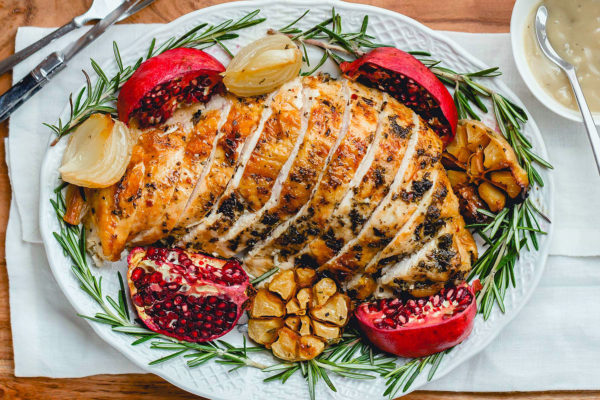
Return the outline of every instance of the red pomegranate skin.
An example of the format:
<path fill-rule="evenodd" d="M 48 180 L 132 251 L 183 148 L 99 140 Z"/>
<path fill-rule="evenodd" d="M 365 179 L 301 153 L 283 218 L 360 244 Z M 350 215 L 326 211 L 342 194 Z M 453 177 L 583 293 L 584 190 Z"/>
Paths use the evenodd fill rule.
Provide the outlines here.
<path fill-rule="evenodd" d="M 200 76 L 209 78 L 211 82 L 210 86 L 211 90 L 222 81 L 221 73 L 225 71 L 225 67 L 212 56 L 201 50 L 190 48 L 176 48 L 164 52 L 143 62 L 122 87 L 118 97 L 117 104 L 118 118 L 127 124 L 133 112 L 141 107 L 141 101 L 154 89 L 162 85 L 168 86 L 168 82 L 177 82 L 181 88 L 185 87 L 194 79 Z M 166 93 L 171 97 L 179 94 Z M 163 121 L 170 116 L 164 114 Z M 178 100 L 185 100 L 180 97 Z"/>
<path fill-rule="evenodd" d="M 225 260 L 198 253 L 193 253 L 177 248 L 172 249 L 152 247 L 145 248 L 139 247 L 133 249 L 128 256 L 129 267 L 127 276 L 132 302 L 141 321 L 151 330 L 179 340 L 194 342 L 210 341 L 222 336 L 231 331 L 238 321 L 248 304 L 248 293 L 251 289 L 248 276 L 237 260 Z"/>
<path fill-rule="evenodd" d="M 360 328 L 369 341 L 381 350 L 401 357 L 414 358 L 423 357 L 440 352 L 455 346 L 465 340 L 471 333 L 477 311 L 475 296 L 472 288 L 464 284 L 459 286 L 455 290 L 461 287 L 467 288 L 472 298 L 467 308 L 445 320 L 436 318 L 432 321 L 425 320 L 421 323 L 408 324 L 391 329 L 377 327 L 374 322 L 384 312 L 373 313 L 368 310 L 369 303 L 363 303 L 354 312 Z"/>
<path fill-rule="evenodd" d="M 386 91 L 411 108 L 427 121 L 436 116 L 428 115 L 427 108 L 439 108 L 442 114 L 436 117 L 440 117 L 446 120 L 433 121 L 432 126 L 446 144 L 450 143 L 456 131 L 458 115 L 453 98 L 443 83 L 422 63 L 413 56 L 394 47 L 381 47 L 372 50 L 368 53 L 352 62 L 344 62 L 340 64 L 341 71 L 349 78 L 355 80 L 363 77 L 372 82 L 374 86 Z M 404 77 L 415 82 L 431 96 L 434 104 L 430 104 L 423 98 L 417 98 L 416 108 L 411 105 L 409 99 L 402 99 L 385 86 L 381 77 L 386 73 L 394 75 L 390 78 L 399 77 Z M 368 70 L 379 71 L 379 74 L 374 74 Z M 414 92 L 405 94 L 410 98 Z M 441 128 L 435 127 L 439 122 Z"/>

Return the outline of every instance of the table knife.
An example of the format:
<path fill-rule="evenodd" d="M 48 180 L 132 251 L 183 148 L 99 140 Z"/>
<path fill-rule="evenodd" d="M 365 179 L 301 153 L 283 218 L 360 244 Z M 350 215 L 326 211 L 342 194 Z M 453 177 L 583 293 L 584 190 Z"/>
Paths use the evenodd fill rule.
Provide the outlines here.
<path fill-rule="evenodd" d="M 52 53 L 47 57 L 27 75 L 0 97 L 0 122 L 8 118 L 8 116 L 28 99 L 37 92 L 57 73 L 63 69 L 71 58 L 101 35 L 125 13 L 131 8 L 137 4 L 140 0 L 127 0 L 103 19 L 98 22 L 75 42 L 63 50 Z"/>

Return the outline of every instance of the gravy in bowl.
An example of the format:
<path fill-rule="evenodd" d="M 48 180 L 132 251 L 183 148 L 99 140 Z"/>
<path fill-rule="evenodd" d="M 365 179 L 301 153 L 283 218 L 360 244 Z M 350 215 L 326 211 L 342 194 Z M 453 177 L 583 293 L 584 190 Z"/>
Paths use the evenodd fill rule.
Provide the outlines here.
<path fill-rule="evenodd" d="M 559 55 L 575 66 L 579 80 L 589 106 L 592 112 L 600 112 L 600 0 L 545 0 L 539 3 L 546 6 L 549 14 L 547 26 L 547 34 L 552 45 Z M 538 5 L 533 10 L 525 29 L 524 47 L 528 64 L 538 82 L 549 94 L 566 107 L 577 110 L 577 105 L 570 85 L 566 77 L 560 68 L 547 59 L 540 49 L 535 36 L 534 25 L 535 15 Z"/>

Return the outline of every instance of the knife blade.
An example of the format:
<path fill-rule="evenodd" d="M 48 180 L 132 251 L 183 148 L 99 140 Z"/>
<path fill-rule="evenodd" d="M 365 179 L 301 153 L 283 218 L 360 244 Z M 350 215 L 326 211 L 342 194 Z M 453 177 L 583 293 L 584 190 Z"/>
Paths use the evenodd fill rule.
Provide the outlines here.
<path fill-rule="evenodd" d="M 103 19 L 98 22 L 88 31 L 72 44 L 67 47 L 62 51 L 52 53 L 47 57 L 27 75 L 0 97 L 0 122 L 5 120 L 10 114 L 24 103 L 28 99 L 40 90 L 54 75 L 65 67 L 67 62 L 75 56 L 80 51 L 102 34 L 124 14 L 142 0 L 127 0 L 109 14 Z"/>

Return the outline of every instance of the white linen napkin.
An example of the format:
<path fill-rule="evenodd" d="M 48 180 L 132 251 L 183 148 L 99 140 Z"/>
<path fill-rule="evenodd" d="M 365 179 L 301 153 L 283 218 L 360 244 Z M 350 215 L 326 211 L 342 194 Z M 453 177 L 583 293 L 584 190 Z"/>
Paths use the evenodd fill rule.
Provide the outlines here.
<path fill-rule="evenodd" d="M 86 323 L 79 319 L 60 291 L 49 271 L 42 245 L 29 243 L 40 241 L 37 219 L 39 170 L 49 130 L 41 126 L 41 122 L 53 122 L 64 106 L 69 94 L 83 83 L 77 69 L 87 68 L 90 55 L 111 52 L 110 43 L 114 38 L 124 47 L 152 28 L 147 25 L 120 25 L 113 28 L 71 62 L 69 67 L 11 117 L 7 151 L 13 195 L 6 242 L 15 366 L 15 376 L 75 377 L 105 373 L 141 372 L 137 368 L 97 337 Z M 600 257 L 565 257 L 551 256 L 539 287 L 523 310 L 484 351 L 445 377 L 426 387 L 432 390 L 477 391 L 586 389 L 600 389 L 600 372 L 596 367 L 600 352 L 600 313 L 594 312 L 600 286 Z M 505 81 L 525 103 L 542 131 L 550 154 L 550 161 L 555 165 L 556 205 L 554 238 L 551 253 L 572 256 L 600 255 L 600 216 L 591 211 L 599 194 L 598 179 L 582 125 L 564 120 L 547 110 L 533 98 L 522 82 L 513 63 L 508 34 L 469 34 L 448 32 L 449 36 L 489 64 L 502 67 Z M 15 48 L 21 48 L 47 33 L 47 29 L 19 28 Z M 15 80 L 24 75 L 52 49 L 47 49 L 18 67 L 15 72 Z M 54 44 L 52 48 L 59 48 L 79 36 L 79 31 Z"/>

